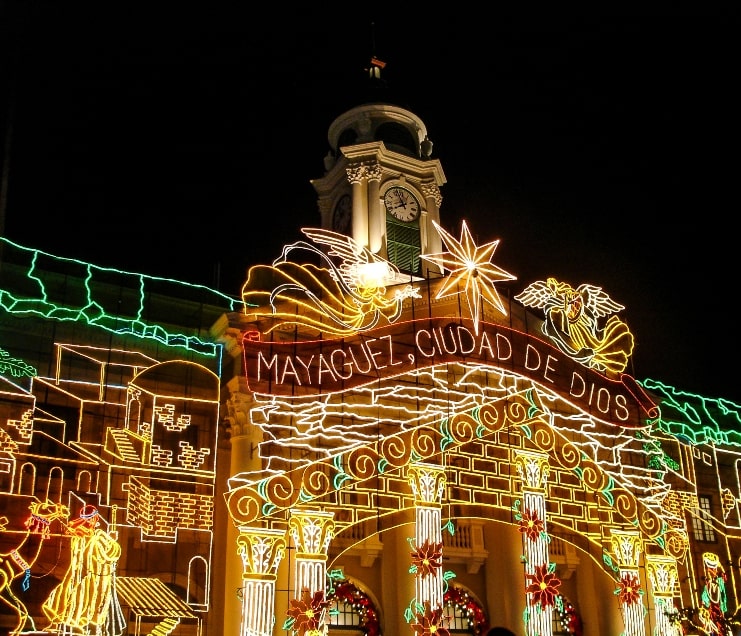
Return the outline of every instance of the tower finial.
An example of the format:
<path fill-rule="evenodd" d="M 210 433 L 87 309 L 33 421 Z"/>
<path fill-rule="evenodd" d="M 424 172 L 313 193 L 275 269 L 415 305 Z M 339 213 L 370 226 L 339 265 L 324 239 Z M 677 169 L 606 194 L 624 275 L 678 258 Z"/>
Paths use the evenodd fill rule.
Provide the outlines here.
<path fill-rule="evenodd" d="M 370 78 L 377 81 L 381 79 L 381 71 L 386 65 L 385 61 L 380 60 L 376 55 L 375 44 L 375 23 L 371 21 L 371 54 L 370 65 L 367 70 Z"/>

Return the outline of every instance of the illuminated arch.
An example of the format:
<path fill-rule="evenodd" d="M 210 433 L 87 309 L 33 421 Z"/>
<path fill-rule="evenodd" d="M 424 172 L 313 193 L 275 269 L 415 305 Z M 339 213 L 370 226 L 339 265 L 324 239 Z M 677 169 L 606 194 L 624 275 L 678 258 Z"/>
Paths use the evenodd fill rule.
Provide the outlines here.
<path fill-rule="evenodd" d="M 207 560 L 200 556 L 195 556 L 190 560 L 188 571 L 188 586 L 186 594 L 187 601 L 191 606 L 196 605 L 202 606 L 206 611 L 208 608 L 208 599 L 210 598 L 209 581 L 210 578 Z"/>
<path fill-rule="evenodd" d="M 78 475 L 77 480 L 77 490 L 81 492 L 93 492 L 93 478 L 91 472 L 88 470 L 81 470 Z"/>
<path fill-rule="evenodd" d="M 49 479 L 48 477 L 46 498 L 51 501 L 61 503 L 63 494 L 63 490 L 64 474 L 62 468 L 57 465 L 50 470 Z"/>
<path fill-rule="evenodd" d="M 30 462 L 27 462 L 22 465 L 20 472 L 18 486 L 18 494 L 32 495 L 35 489 L 36 473 L 36 468 L 34 464 Z"/>

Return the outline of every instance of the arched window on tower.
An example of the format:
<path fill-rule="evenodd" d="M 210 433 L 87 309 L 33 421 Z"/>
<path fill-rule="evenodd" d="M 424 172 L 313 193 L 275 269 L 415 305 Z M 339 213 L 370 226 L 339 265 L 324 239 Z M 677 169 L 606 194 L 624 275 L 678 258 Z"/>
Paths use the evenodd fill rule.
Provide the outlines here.
<path fill-rule="evenodd" d="M 404 126 L 395 122 L 388 122 L 378 126 L 375 132 L 375 141 L 383 141 L 385 146 L 389 149 L 409 156 L 418 156 L 419 140 Z"/>

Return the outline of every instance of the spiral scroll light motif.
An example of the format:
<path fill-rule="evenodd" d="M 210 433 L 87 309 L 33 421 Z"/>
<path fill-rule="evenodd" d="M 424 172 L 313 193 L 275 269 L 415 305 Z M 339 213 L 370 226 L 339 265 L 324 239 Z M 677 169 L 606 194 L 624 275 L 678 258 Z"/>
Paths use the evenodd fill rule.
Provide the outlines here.
<path fill-rule="evenodd" d="M 522 424 L 528 420 L 537 416 L 543 413 L 543 408 L 536 399 L 538 393 L 532 390 L 525 392 L 525 399 L 513 400 L 509 400 L 505 402 L 506 408 L 506 416 L 509 427 Z"/>
<path fill-rule="evenodd" d="M 590 459 L 585 459 L 580 463 L 579 472 L 583 485 L 587 488 L 595 492 L 601 493 L 608 502 L 612 504 L 615 503 L 616 493 L 613 488 L 614 484 L 608 474 L 603 471 L 597 463 Z M 625 506 L 624 510 L 627 511 L 629 507 Z M 634 518 L 631 514 L 628 518 Z"/>
<path fill-rule="evenodd" d="M 633 494 L 624 488 L 615 488 L 612 492 L 614 499 L 614 508 L 626 519 L 638 521 L 638 509 L 639 503 Z M 649 511 L 645 512 L 650 515 Z"/>
<path fill-rule="evenodd" d="M 303 473 L 301 492 L 302 498 L 308 500 L 321 497 L 329 493 L 332 489 L 333 485 L 329 476 L 334 470 L 331 461 L 323 460 L 307 467 Z"/>
<path fill-rule="evenodd" d="M 668 529 L 661 519 L 649 509 L 645 509 L 640 511 L 638 515 L 638 525 L 646 539 L 655 540 L 660 538 L 662 534 L 668 530 Z"/>
<path fill-rule="evenodd" d="M 263 498 L 277 508 L 289 508 L 298 502 L 298 493 L 288 474 L 279 474 L 271 477 L 263 482 Z"/>
<path fill-rule="evenodd" d="M 226 493 L 227 506 L 230 516 L 236 525 L 246 525 L 258 519 L 261 515 L 261 510 L 260 503 L 262 498 L 256 489 L 246 486 L 242 486 Z"/>
<path fill-rule="evenodd" d="M 456 415 L 445 421 L 444 426 L 445 433 L 449 436 L 452 441 L 458 444 L 462 444 L 472 440 L 475 436 L 479 423 L 477 419 L 466 413 L 462 413 Z"/>
<path fill-rule="evenodd" d="M 531 439 L 536 446 L 540 449 L 551 453 L 555 452 L 555 449 L 557 440 L 556 433 L 551 426 L 549 426 L 547 422 L 540 420 L 535 420 L 532 424 L 532 434 Z"/>
<path fill-rule="evenodd" d="M 404 436 L 399 435 L 397 436 L 391 436 L 383 440 L 380 445 L 381 463 L 387 465 L 391 468 L 400 468 L 409 463 L 411 454 L 411 448 Z"/>
<path fill-rule="evenodd" d="M 441 437 L 439 433 L 430 427 L 421 427 L 411 434 L 411 445 L 414 458 L 418 461 L 425 461 L 431 458 L 440 452 L 441 446 Z"/>
<path fill-rule="evenodd" d="M 664 537 L 664 548 L 667 554 L 682 562 L 687 555 L 689 544 L 687 534 L 682 529 L 674 528 L 669 530 Z"/>
<path fill-rule="evenodd" d="M 375 476 L 380 456 L 376 449 L 363 447 L 353 449 L 348 453 L 347 460 L 346 470 L 353 478 L 361 481 Z"/>
<path fill-rule="evenodd" d="M 574 472 L 581 462 L 582 457 L 582 453 L 576 444 L 567 441 L 560 449 L 559 460 L 560 464 L 565 468 Z"/>

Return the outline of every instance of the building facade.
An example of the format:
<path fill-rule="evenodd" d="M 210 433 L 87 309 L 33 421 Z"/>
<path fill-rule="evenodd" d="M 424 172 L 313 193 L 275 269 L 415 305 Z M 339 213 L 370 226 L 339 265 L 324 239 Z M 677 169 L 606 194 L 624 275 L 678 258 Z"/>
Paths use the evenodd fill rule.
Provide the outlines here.
<path fill-rule="evenodd" d="M 684 394 L 655 380 L 638 381 L 626 373 L 635 338 L 619 316 L 623 307 L 596 284 L 551 279 L 522 283 L 496 264 L 497 240 L 477 243 L 465 221 L 453 232 L 440 216 L 445 175 L 421 118 L 402 106 L 373 100 L 353 107 L 330 124 L 324 175 L 314 180 L 321 222 L 270 262 L 250 268 L 239 299 L 199 286 L 106 269 L 2 241 L 0 293 L 0 625 L 10 633 L 104 634 L 293 635 L 483 634 L 495 625 L 523 634 L 734 634 L 741 565 L 738 404 Z"/>

